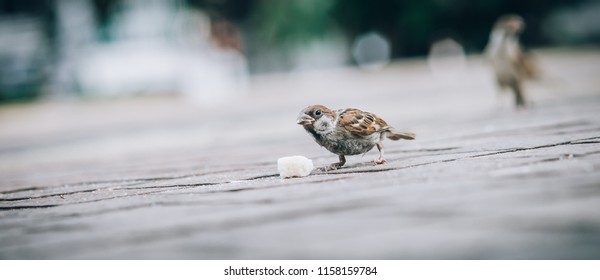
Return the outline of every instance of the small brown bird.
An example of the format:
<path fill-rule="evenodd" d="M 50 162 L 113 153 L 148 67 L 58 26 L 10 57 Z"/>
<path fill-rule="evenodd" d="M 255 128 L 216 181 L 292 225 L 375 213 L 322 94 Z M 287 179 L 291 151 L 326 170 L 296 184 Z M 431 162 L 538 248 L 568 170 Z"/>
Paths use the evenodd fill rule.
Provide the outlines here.
<path fill-rule="evenodd" d="M 410 140 L 415 139 L 415 134 L 408 132 L 400 132 L 391 127 L 382 119 L 374 114 L 355 109 L 341 109 L 334 111 L 322 105 L 314 105 L 303 109 L 297 119 L 297 123 L 303 126 L 306 131 L 311 134 L 317 143 L 331 152 L 339 156 L 339 162 L 332 164 L 327 168 L 331 170 L 336 169 L 344 165 L 346 161 L 345 156 L 350 155 L 364 154 L 369 151 L 376 145 L 380 154 L 379 159 L 374 161 L 377 165 L 385 163 L 383 146 L 382 141 L 386 138 L 393 140 L 405 139 Z"/>
<path fill-rule="evenodd" d="M 515 94 L 515 102 L 517 107 L 524 107 L 526 102 L 523 90 L 523 82 L 528 79 L 535 78 L 539 72 L 533 60 L 523 50 L 519 40 L 519 35 L 525 29 L 525 24 L 522 18 L 517 15 L 509 14 L 501 17 L 497 20 L 491 33 L 490 37 L 486 50 L 486 55 L 490 61 L 496 77 L 497 82 L 501 89 L 509 88 Z"/>

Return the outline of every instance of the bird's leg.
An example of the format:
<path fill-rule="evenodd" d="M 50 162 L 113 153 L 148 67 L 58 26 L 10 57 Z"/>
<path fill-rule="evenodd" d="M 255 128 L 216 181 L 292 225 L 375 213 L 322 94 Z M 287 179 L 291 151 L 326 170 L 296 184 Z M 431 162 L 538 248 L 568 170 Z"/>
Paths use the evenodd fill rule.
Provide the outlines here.
<path fill-rule="evenodd" d="M 345 164 L 346 160 L 344 155 L 339 155 L 339 162 L 331 164 L 328 168 L 328 170 L 335 170 L 341 167 Z"/>
<path fill-rule="evenodd" d="M 515 81 L 511 84 L 511 88 L 515 96 L 515 101 L 517 109 L 518 108 L 524 108 L 526 104 L 524 97 L 521 83 L 519 81 Z"/>
<path fill-rule="evenodd" d="M 379 159 L 375 160 L 375 163 L 378 164 L 382 164 L 386 162 L 386 160 L 382 157 L 384 157 L 384 153 L 383 146 L 382 142 L 377 142 L 376 145 L 380 153 L 380 155 Z"/>

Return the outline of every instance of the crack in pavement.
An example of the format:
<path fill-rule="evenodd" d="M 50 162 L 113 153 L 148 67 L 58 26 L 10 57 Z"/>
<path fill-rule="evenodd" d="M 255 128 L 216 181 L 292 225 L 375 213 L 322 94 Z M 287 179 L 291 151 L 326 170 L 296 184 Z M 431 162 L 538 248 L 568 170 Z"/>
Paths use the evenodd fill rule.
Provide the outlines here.
<path fill-rule="evenodd" d="M 268 177 L 274 177 L 269 175 L 270 176 L 261 176 L 240 180 L 215 183 L 184 184 L 180 184 L 160 187 L 149 187 L 152 188 L 160 188 L 160 190 L 140 193 L 120 195 L 109 197 L 83 201 L 77 201 L 58 204 L 32 205 L 1 206 L 0 207 L 0 211 L 4 211 L 24 209 L 50 208 L 52 207 L 63 206 L 87 203 L 103 201 L 126 197 L 145 195 L 161 193 L 168 191 L 187 189 L 205 186 L 221 185 L 225 185 L 237 182 L 244 182 L 256 180 Z M 236 192 L 250 190 L 260 190 L 268 188 L 286 186 L 281 184 L 279 185 L 256 188 L 241 188 L 225 190 L 211 191 L 204 192 L 201 194 Z M 335 179 L 319 180 L 313 182 L 315 183 L 339 180 L 344 178 L 333 178 Z M 91 192 L 103 190 L 104 189 L 97 189 L 93 190 L 87 190 L 84 192 Z M 51 195 L 55 197 L 60 195 Z M 22 199 L 26 201 L 31 199 Z M 306 183 L 312 183 L 311 181 Z M 72 193 L 78 193 L 77 191 Z"/>
<path fill-rule="evenodd" d="M 600 139 L 600 135 L 596 137 L 592 137 L 573 140 L 550 144 L 524 148 L 514 148 L 497 151 L 469 156 L 440 160 L 427 162 L 399 167 L 382 168 L 361 170 L 350 170 L 346 171 L 342 169 L 337 171 L 321 172 L 317 172 L 310 175 L 321 175 L 373 173 L 407 169 L 441 163 L 453 162 L 459 160 L 484 157 L 530 150 L 534 150 L 567 145 L 574 145 L 595 144 L 599 142 L 591 140 Z M 141 193 L 129 194 L 93 200 L 83 201 L 65 204 L 30 205 L 0 206 L 0 211 L 34 208 L 45 208 L 83 203 L 94 202 L 132 196 L 151 194 L 174 190 L 210 185 L 223 185 L 235 182 L 244 182 L 269 178 L 277 177 L 279 174 L 265 174 L 267 175 L 256 176 L 240 180 L 232 181 L 192 184 L 179 184 L 167 186 L 156 186 L 147 188 L 161 189 L 154 191 Z M 39 198 L 53 197 L 60 196 L 60 194 L 54 194 L 52 195 L 29 198 L 11 199 L 5 199 L 0 201 L 10 201 L 29 200 Z M 106 188 L 81 191 L 80 192 L 89 192 L 98 191 Z M 232 191 L 239 191 L 250 190 L 253 188 L 241 188 Z M 227 190 L 222 192 L 230 192 L 233 190 Z M 79 192 L 70 192 L 71 195 Z M 147 189 L 145 188 L 136 188 L 139 189 Z"/>
<path fill-rule="evenodd" d="M 99 184 L 108 184 L 112 183 L 121 184 L 140 184 L 148 182 L 161 181 L 194 177 L 217 174 L 225 173 L 235 171 L 242 171 L 247 169 L 241 168 L 237 169 L 219 170 L 218 171 L 201 173 L 190 174 L 175 176 L 166 176 L 146 178 L 122 179 L 107 180 L 103 180 L 80 182 L 71 183 L 51 186 L 33 186 L 20 189 L 9 190 L 5 191 L 0 191 L 0 194 L 9 194 L 30 191 L 49 189 L 54 188 L 58 188 L 70 186 L 79 186 Z"/>
<path fill-rule="evenodd" d="M 34 217 L 33 220 L 40 220 L 44 222 L 63 221 L 68 218 L 74 218 L 98 216 L 110 213 L 160 206 L 163 207 L 191 206 L 204 205 L 210 204 L 211 205 L 231 205 L 250 204 L 254 205 L 259 204 L 271 204 L 275 201 L 271 199 L 258 199 L 249 203 L 247 202 L 226 203 L 220 202 L 216 204 L 207 203 L 207 201 L 178 201 L 174 202 L 170 201 L 158 201 L 152 202 L 113 208 L 84 213 L 77 213 L 61 214 L 52 216 Z M 349 175 L 344 177 L 340 177 L 328 179 L 318 180 L 303 183 L 307 184 L 315 184 L 343 180 L 351 177 Z M 278 184 L 276 185 L 264 186 L 259 188 L 247 189 L 250 190 L 259 190 L 283 187 L 290 186 L 287 184 Z M 14 229 L 19 227 L 20 225 L 13 222 L 8 224 L 0 224 L 0 230 L 5 229 Z M 236 192 L 244 189 L 235 189 L 233 190 L 227 190 L 224 192 Z M 198 193 L 178 193 L 174 195 L 183 195 L 196 194 Z M 224 191 L 213 191 L 204 193 L 221 193 Z"/>
<path fill-rule="evenodd" d="M 399 167 L 382 168 L 378 169 L 365 170 L 347 171 L 348 172 L 340 171 L 335 171 L 329 172 L 317 173 L 314 175 L 341 174 L 366 173 L 373 173 L 397 170 L 407 169 L 416 167 L 425 166 L 438 163 L 444 163 L 456 161 L 466 159 L 484 157 L 517 152 L 523 151 L 540 149 L 567 145 L 592 144 L 596 143 L 595 141 L 589 142 L 588 140 L 600 139 L 600 136 L 596 137 L 593 137 L 567 141 L 553 144 L 542 145 L 533 147 L 525 148 L 514 148 L 493 152 L 469 156 L 447 159 L 428 162 L 405 166 Z M 588 142 L 579 142 L 581 141 L 586 141 Z"/>

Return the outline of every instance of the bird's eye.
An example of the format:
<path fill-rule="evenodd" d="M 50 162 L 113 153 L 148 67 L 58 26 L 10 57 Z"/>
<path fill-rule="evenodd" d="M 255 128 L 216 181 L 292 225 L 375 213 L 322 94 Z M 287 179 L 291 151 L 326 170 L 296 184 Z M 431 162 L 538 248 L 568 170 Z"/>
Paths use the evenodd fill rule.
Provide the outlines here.
<path fill-rule="evenodd" d="M 316 110 L 314 113 L 315 116 L 320 116 L 322 114 L 321 110 Z"/>

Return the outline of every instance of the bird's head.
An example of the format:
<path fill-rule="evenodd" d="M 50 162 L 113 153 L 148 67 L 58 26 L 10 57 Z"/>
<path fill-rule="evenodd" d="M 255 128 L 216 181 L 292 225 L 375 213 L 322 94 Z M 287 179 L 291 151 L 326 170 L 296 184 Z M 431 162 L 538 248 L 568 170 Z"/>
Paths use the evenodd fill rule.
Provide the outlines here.
<path fill-rule="evenodd" d="M 324 106 L 320 105 L 314 105 L 306 108 L 301 111 L 297 119 L 297 124 L 301 125 L 306 127 L 311 126 L 322 117 L 329 117 L 334 120 L 336 114 L 331 110 Z"/>
<path fill-rule="evenodd" d="M 499 18 L 496 24 L 496 28 L 499 28 L 503 30 L 509 35 L 517 35 L 521 33 L 525 28 L 525 23 L 522 17 L 518 15 L 513 14 L 509 14 L 503 16 Z"/>

